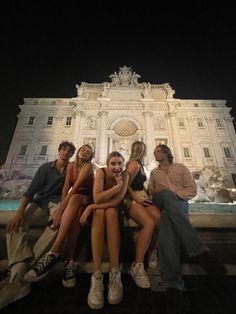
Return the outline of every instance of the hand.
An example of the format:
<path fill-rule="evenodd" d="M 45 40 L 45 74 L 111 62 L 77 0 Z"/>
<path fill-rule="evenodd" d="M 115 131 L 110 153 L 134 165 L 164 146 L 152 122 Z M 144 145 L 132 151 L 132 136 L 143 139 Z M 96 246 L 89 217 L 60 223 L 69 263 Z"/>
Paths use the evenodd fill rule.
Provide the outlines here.
<path fill-rule="evenodd" d="M 116 183 L 113 188 L 114 188 L 115 192 L 119 192 L 121 189 L 123 185 L 123 179 L 121 175 L 120 175 L 116 177 L 115 176 L 115 181 Z"/>
<path fill-rule="evenodd" d="M 10 221 L 7 226 L 6 231 L 8 233 L 18 232 L 20 226 L 21 227 L 23 225 L 24 219 L 24 212 L 17 212 L 15 215 Z"/>
<path fill-rule="evenodd" d="M 92 205 L 89 205 L 84 211 L 79 220 L 82 225 L 83 225 L 87 222 L 87 218 L 88 218 L 93 209 Z"/>
<path fill-rule="evenodd" d="M 60 225 L 61 221 L 61 219 L 63 212 L 61 209 L 62 208 L 59 208 L 53 212 L 52 215 L 53 223 L 51 227 L 53 229 L 58 229 Z"/>
<path fill-rule="evenodd" d="M 147 199 L 143 200 L 142 204 L 147 207 L 150 206 L 154 205 L 154 204 L 150 199 Z"/>
<path fill-rule="evenodd" d="M 154 192 L 159 192 L 165 189 L 167 189 L 164 185 L 160 184 L 157 185 L 159 186 L 155 188 Z"/>

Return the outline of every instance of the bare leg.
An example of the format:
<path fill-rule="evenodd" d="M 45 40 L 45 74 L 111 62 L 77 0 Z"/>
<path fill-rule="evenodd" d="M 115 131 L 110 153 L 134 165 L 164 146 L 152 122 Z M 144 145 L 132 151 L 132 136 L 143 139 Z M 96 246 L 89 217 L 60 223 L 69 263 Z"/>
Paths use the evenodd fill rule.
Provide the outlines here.
<path fill-rule="evenodd" d="M 102 269 L 102 256 L 104 247 L 105 235 L 105 211 L 102 209 L 97 209 L 93 214 L 93 218 L 91 234 L 92 251 L 93 259 L 93 264 L 94 272 L 95 272 Z"/>
<path fill-rule="evenodd" d="M 106 228 L 107 240 L 109 255 L 110 265 L 110 269 L 114 268 L 117 269 L 119 268 L 119 262 L 120 242 L 120 229 L 117 209 L 113 208 L 109 208 L 105 210 L 106 218 Z"/>
<path fill-rule="evenodd" d="M 82 207 L 80 207 L 80 209 L 78 211 L 77 216 L 74 221 L 74 222 L 70 228 L 70 230 L 67 239 L 68 239 L 67 242 L 65 254 L 65 259 L 68 260 L 74 259 L 76 247 L 78 241 L 78 237 L 81 229 L 81 226 L 79 220 L 82 211 Z"/>
<path fill-rule="evenodd" d="M 66 208 L 63 213 L 61 221 L 61 223 L 57 237 L 51 249 L 51 251 L 55 253 L 59 253 L 63 243 L 69 232 L 70 228 L 78 214 L 78 211 L 81 207 L 82 202 L 83 198 L 83 195 L 75 194 L 73 194 Z"/>
<path fill-rule="evenodd" d="M 129 210 L 129 212 L 130 216 L 138 223 L 142 226 L 142 228 L 139 233 L 136 245 L 136 263 L 143 263 L 145 255 L 146 252 L 150 243 L 155 226 L 154 220 L 153 220 L 142 205 L 137 203 L 133 203 Z"/>

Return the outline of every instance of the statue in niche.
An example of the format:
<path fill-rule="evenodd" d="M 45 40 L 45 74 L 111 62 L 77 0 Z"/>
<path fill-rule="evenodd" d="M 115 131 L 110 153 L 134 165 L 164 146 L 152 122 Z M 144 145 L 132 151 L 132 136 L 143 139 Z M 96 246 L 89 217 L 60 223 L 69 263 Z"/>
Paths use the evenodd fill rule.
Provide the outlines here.
<path fill-rule="evenodd" d="M 101 93 L 101 97 L 107 97 L 109 88 L 110 88 L 110 83 L 105 82 L 103 86 L 103 89 Z"/>
<path fill-rule="evenodd" d="M 83 87 L 80 85 L 76 84 L 77 94 L 78 97 L 83 98 L 84 96 L 84 87 Z"/>
<path fill-rule="evenodd" d="M 86 121 L 86 124 L 87 128 L 91 129 L 95 129 L 96 125 L 96 123 L 95 119 L 91 118 L 93 117 L 88 117 Z"/>
<path fill-rule="evenodd" d="M 150 82 L 146 83 L 143 83 L 143 85 L 144 89 L 142 93 L 144 99 L 145 98 L 151 98 L 151 86 Z"/>

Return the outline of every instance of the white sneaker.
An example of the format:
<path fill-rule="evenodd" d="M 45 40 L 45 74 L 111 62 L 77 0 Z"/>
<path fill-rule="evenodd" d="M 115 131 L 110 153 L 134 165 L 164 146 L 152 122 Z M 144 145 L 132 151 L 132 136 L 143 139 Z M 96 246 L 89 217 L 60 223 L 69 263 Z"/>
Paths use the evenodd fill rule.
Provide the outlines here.
<path fill-rule="evenodd" d="M 131 269 L 131 275 L 135 282 L 137 286 L 138 286 L 141 288 L 150 288 L 150 280 L 144 268 L 144 267 L 143 263 L 133 263 Z"/>
<path fill-rule="evenodd" d="M 103 282 L 103 276 L 101 272 L 102 271 L 96 271 L 91 277 L 91 283 L 87 301 L 88 301 L 88 304 L 91 309 L 99 309 L 103 308 L 104 304 L 104 297 L 103 293 L 104 289 Z"/>
<path fill-rule="evenodd" d="M 26 283 L 21 283 L 23 282 L 15 281 L 17 282 L 9 283 L 5 286 L 5 287 L 1 289 L 0 294 L 0 309 L 2 309 L 8 305 L 30 294 L 31 290 L 30 284 Z"/>
<path fill-rule="evenodd" d="M 157 252 L 157 251 L 155 248 L 150 255 L 148 263 L 148 267 L 152 269 L 156 269 L 158 265 Z"/>
<path fill-rule="evenodd" d="M 69 260 L 71 261 L 66 262 L 64 266 L 64 273 L 62 283 L 65 288 L 71 288 L 76 286 L 76 269 L 75 264 L 73 260 Z"/>
<path fill-rule="evenodd" d="M 121 272 L 115 269 L 113 267 L 110 273 L 109 271 L 108 295 L 108 300 L 109 304 L 117 304 L 121 302 L 123 298 L 123 286 L 121 280 Z"/>

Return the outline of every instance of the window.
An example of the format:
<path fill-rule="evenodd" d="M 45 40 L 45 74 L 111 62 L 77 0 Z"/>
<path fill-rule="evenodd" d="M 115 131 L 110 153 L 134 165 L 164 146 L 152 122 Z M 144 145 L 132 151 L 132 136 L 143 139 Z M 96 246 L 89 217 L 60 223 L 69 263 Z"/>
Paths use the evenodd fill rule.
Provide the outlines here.
<path fill-rule="evenodd" d="M 66 126 L 70 126 L 71 125 L 72 117 L 67 117 L 66 120 Z"/>
<path fill-rule="evenodd" d="M 232 175 L 232 180 L 233 178 L 234 185 L 236 185 L 236 174 L 232 174 L 234 173 L 230 174 Z"/>
<path fill-rule="evenodd" d="M 180 118 L 178 119 L 179 123 L 179 128 L 185 128 L 184 118 Z"/>
<path fill-rule="evenodd" d="M 205 158 L 210 158 L 211 157 L 210 152 L 208 147 L 203 147 L 203 150 Z"/>
<path fill-rule="evenodd" d="M 35 117 L 34 116 L 30 116 L 28 120 L 28 125 L 33 125 Z"/>
<path fill-rule="evenodd" d="M 222 128 L 223 127 L 221 119 L 216 118 L 218 119 L 216 119 L 216 124 L 218 128 Z"/>
<path fill-rule="evenodd" d="M 186 158 L 187 158 L 191 157 L 190 152 L 188 147 L 184 147 L 183 150 L 185 159 Z"/>
<path fill-rule="evenodd" d="M 47 149 L 47 145 L 43 145 L 41 148 L 40 155 L 46 155 Z"/>
<path fill-rule="evenodd" d="M 194 107 L 199 107 L 199 104 L 195 103 L 194 102 Z"/>
<path fill-rule="evenodd" d="M 199 118 L 198 117 L 197 122 L 199 128 L 203 128 L 203 123 L 201 118 Z"/>
<path fill-rule="evenodd" d="M 224 152 L 226 158 L 232 158 L 232 156 L 231 149 L 229 147 L 225 147 L 223 148 Z"/>
<path fill-rule="evenodd" d="M 53 116 L 49 116 L 48 118 L 47 125 L 52 125 L 53 121 Z"/>
<path fill-rule="evenodd" d="M 216 103 L 212 103 L 212 108 L 216 108 L 217 107 Z"/>
<path fill-rule="evenodd" d="M 20 150 L 19 155 L 25 155 L 27 150 L 27 145 L 22 145 Z"/>

